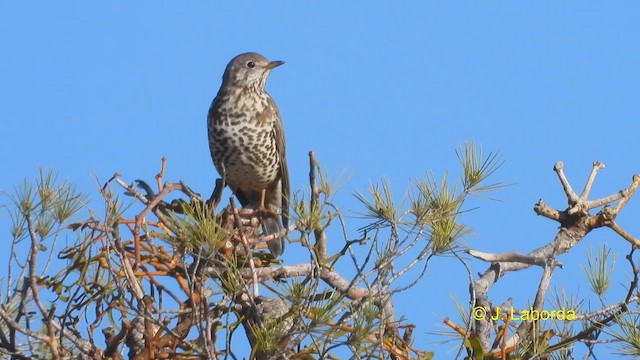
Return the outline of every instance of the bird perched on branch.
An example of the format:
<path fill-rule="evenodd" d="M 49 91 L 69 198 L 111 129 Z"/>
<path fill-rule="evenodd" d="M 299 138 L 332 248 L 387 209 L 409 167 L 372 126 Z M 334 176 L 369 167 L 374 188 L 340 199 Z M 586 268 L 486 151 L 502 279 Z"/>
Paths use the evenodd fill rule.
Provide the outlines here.
<path fill-rule="evenodd" d="M 225 184 L 230 187 L 243 207 L 258 209 L 265 215 L 261 217 L 264 231 L 268 234 L 278 233 L 288 226 L 290 185 L 285 149 L 285 137 L 280 113 L 274 101 L 265 89 L 266 80 L 272 69 L 283 64 L 283 61 L 270 61 L 258 53 L 245 53 L 237 56 L 230 61 L 225 70 L 221 86 L 209 109 L 208 118 L 208 137 L 212 159 Z M 284 251 L 284 236 L 268 241 L 269 250 L 277 257 Z"/>

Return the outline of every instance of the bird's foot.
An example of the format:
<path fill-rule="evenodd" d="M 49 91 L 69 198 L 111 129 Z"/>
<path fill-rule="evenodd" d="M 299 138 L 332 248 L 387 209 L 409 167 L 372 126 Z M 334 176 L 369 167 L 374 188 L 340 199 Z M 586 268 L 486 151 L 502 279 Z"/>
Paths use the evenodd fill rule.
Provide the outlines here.
<path fill-rule="evenodd" d="M 277 219 L 279 215 L 279 213 L 273 210 L 266 207 L 258 207 L 256 210 L 256 214 L 259 218 L 263 219 L 268 218 L 273 218 Z"/>

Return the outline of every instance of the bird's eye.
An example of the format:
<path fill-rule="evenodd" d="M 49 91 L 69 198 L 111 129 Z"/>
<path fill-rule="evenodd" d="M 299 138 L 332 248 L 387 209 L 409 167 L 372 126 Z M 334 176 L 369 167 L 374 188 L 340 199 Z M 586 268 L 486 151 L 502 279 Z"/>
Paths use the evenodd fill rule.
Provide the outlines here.
<path fill-rule="evenodd" d="M 247 62 L 247 67 L 252 68 L 256 67 L 255 66 L 255 63 L 252 61 Z"/>

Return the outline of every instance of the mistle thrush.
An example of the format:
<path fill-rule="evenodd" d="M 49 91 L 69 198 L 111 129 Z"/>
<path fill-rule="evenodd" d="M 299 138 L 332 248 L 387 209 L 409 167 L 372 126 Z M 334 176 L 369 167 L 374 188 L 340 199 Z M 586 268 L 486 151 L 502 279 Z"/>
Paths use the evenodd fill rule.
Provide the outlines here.
<path fill-rule="evenodd" d="M 279 110 L 271 97 L 265 90 L 266 79 L 272 69 L 283 64 L 283 61 L 270 61 L 256 53 L 245 53 L 237 56 L 230 61 L 225 70 L 221 86 L 209 109 L 208 118 L 208 135 L 211 155 L 216 168 L 225 182 L 231 189 L 243 207 L 266 210 L 276 216 L 262 216 L 263 230 L 268 234 L 279 232 L 288 226 L 290 184 L 285 149 L 285 137 Z M 269 249 L 276 257 L 282 253 L 285 245 L 283 236 L 267 242 Z"/>

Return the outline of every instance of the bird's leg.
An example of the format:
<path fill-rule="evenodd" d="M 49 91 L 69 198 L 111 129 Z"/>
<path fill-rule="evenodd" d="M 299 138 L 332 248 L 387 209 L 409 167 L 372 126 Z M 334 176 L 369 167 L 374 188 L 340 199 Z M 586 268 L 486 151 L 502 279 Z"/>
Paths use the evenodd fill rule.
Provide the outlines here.
<path fill-rule="evenodd" d="M 262 224 L 264 231 L 265 229 L 265 235 L 267 232 L 265 222 L 267 217 L 268 218 L 274 217 L 276 216 L 271 209 L 270 209 L 265 206 L 266 193 L 266 189 L 261 189 L 260 196 L 260 200 L 259 205 L 257 210 L 257 214 L 260 220 L 261 226 Z M 263 249 L 264 247 L 265 243 L 261 243 L 262 247 Z"/>
<path fill-rule="evenodd" d="M 266 197 L 266 189 L 262 189 L 261 192 L 260 201 L 258 209 L 258 212 L 261 216 L 266 217 L 276 217 L 277 213 L 272 210 L 274 209 L 269 208 L 265 205 Z"/>
<path fill-rule="evenodd" d="M 266 210 L 265 206 L 266 190 L 267 189 L 262 189 L 261 191 L 260 208 L 262 211 Z"/>

